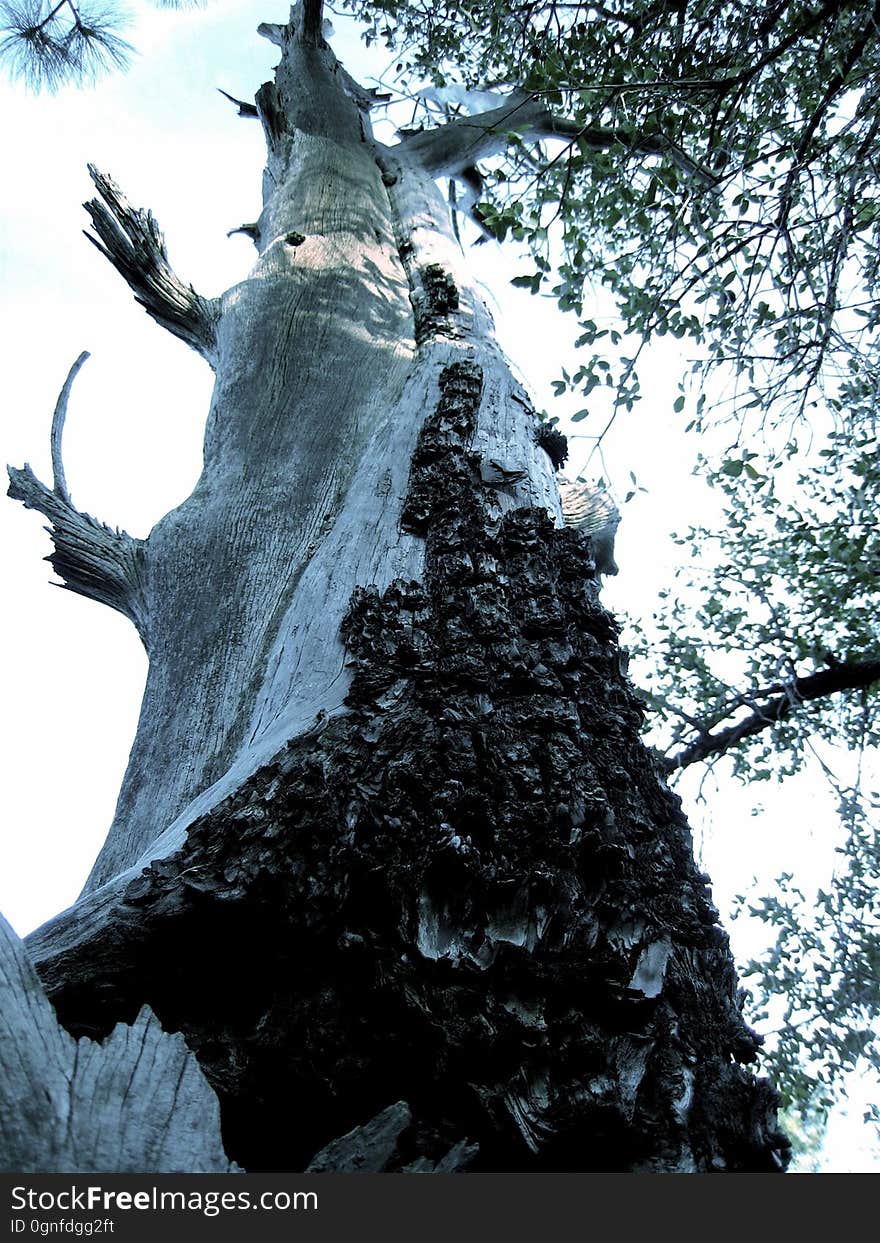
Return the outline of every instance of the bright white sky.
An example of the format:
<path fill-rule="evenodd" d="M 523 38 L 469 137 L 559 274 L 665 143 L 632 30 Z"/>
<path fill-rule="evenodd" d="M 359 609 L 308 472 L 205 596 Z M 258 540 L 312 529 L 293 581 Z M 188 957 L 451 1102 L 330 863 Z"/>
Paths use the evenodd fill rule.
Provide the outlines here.
<path fill-rule="evenodd" d="M 142 53 L 127 74 L 108 77 L 92 90 L 65 89 L 54 97 L 27 96 L 21 86 L 0 81 L 0 102 L 5 120 L 0 205 L 0 338 L 3 342 L 1 460 L 19 466 L 27 461 L 50 484 L 49 427 L 57 393 L 71 364 L 84 348 L 93 354 L 73 388 L 63 446 L 67 479 L 76 506 L 139 537 L 187 495 L 199 473 L 202 431 L 212 380 L 207 364 L 148 318 L 113 269 L 81 235 L 89 220 L 80 204 L 93 195 L 86 162 L 111 174 L 134 205 L 154 210 L 178 275 L 211 296 L 245 276 L 254 256 L 251 242 L 227 231 L 258 216 L 263 150 L 260 124 L 241 119 L 215 88 L 249 100 L 277 60 L 277 49 L 254 33 L 260 20 L 286 21 L 286 8 L 275 0 L 227 0 L 203 12 L 143 11 L 130 37 Z M 147 662 L 131 623 L 111 610 L 47 585 L 52 577 L 42 517 L 5 498 L 0 505 L 0 546 L 3 558 L 2 737 L 5 824 L 0 835 L 0 909 L 22 935 L 74 901 L 107 831 L 135 727 Z M 697 446 L 681 442 L 672 413 L 681 359 L 660 354 L 643 380 L 647 400 L 617 424 L 606 455 L 607 473 L 618 494 L 627 491 L 630 469 L 648 490 L 626 507 L 618 542 L 619 578 L 606 584 L 607 605 L 644 616 L 683 554 L 667 534 L 715 511 L 709 491 L 689 474 Z M 758 875 L 767 879 L 797 863 L 804 888 L 828 880 L 835 820 L 833 803 L 819 782 L 806 781 L 797 796 L 787 787 L 705 789 L 706 804 L 688 803 L 697 843 L 721 910 Z M 538 405 L 561 415 L 580 406 L 553 401 L 550 387 L 577 327 L 545 301 L 508 286 L 518 271 L 502 248 L 491 242 L 470 252 L 494 295 L 500 335 Z M 877 1169 L 857 1107 L 853 1123 L 837 1120 L 826 1168 Z M 387 53 L 368 55 L 344 31 L 333 40 L 337 52 L 362 82 L 386 68 Z M 739 921 L 731 930 L 740 955 L 755 953 L 766 934 Z M 571 440 L 576 469 L 587 456 L 588 440 Z M 571 430 L 591 432 L 592 418 Z"/>

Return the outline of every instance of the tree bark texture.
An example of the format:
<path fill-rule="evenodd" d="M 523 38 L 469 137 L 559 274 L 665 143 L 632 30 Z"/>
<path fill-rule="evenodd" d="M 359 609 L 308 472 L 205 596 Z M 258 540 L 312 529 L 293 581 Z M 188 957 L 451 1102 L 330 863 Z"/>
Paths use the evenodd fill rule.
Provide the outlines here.
<path fill-rule="evenodd" d="M 162 267 L 161 235 L 96 174 L 104 205 L 91 210 L 104 248 L 154 316 L 209 356 L 216 373 L 202 475 L 192 495 L 138 543 L 126 611 L 137 619 L 151 660 L 141 719 L 113 826 L 80 902 L 30 937 L 30 951 L 61 1019 L 74 1033 L 99 1038 L 149 1003 L 166 1028 L 184 1033 L 221 1102 L 227 1156 L 246 1169 L 523 1170 L 778 1170 L 787 1160 L 772 1089 L 749 1070 L 758 1042 L 743 1021 L 733 964 L 680 810 L 639 739 L 641 708 L 626 679 L 615 623 L 600 604 L 590 536 L 563 526 L 553 468 L 534 412 L 503 357 L 432 178 L 441 149 L 446 170 L 469 153 L 461 126 L 438 143 L 383 148 L 370 134 L 366 99 L 308 25 L 270 28 L 283 53 L 276 75 L 255 97 L 269 150 L 255 270 L 212 305 Z M 44 513 L 49 502 L 19 477 L 19 495 Z M 148 252 L 140 267 L 124 255 L 133 235 Z"/>

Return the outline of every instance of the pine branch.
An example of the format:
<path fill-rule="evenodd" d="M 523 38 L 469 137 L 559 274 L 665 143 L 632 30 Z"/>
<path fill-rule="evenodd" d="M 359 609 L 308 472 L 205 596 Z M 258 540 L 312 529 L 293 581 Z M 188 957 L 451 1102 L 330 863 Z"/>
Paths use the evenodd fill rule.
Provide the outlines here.
<path fill-rule="evenodd" d="M 751 714 L 740 721 L 716 733 L 705 731 L 697 741 L 672 756 L 665 757 L 660 761 L 663 772 L 670 774 L 707 759 L 721 755 L 745 740 L 786 719 L 803 703 L 846 691 L 865 689 L 880 680 L 880 658 L 862 661 L 842 662 L 803 678 L 794 679 L 781 694 L 756 706 Z"/>
<path fill-rule="evenodd" d="M 97 239 L 88 233 L 84 234 L 109 260 L 130 286 L 137 300 L 156 321 L 212 362 L 215 348 L 215 328 L 219 311 L 217 301 L 204 298 L 179 279 L 169 264 L 163 236 L 151 212 L 133 208 L 112 179 L 89 164 L 89 172 L 103 202 L 95 198 L 84 205 L 92 219 Z"/>
<path fill-rule="evenodd" d="M 20 78 L 34 91 L 46 90 L 53 92 L 66 82 L 86 83 L 94 81 L 106 71 L 126 68 L 135 49 L 117 33 L 132 20 L 124 12 L 99 4 L 91 8 L 86 0 L 62 0 L 46 6 L 42 0 L 4 0 L 0 5 L 0 49 L 0 60 L 5 62 L 13 78 Z"/>

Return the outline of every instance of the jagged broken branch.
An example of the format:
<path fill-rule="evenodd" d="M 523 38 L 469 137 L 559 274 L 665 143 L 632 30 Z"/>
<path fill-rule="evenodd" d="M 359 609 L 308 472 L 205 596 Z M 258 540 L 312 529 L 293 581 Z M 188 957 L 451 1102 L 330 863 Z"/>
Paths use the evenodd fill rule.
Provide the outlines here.
<path fill-rule="evenodd" d="M 101 198 L 83 204 L 91 216 L 97 239 L 87 232 L 86 236 L 110 261 L 131 287 L 136 299 L 157 322 L 191 346 L 212 363 L 215 343 L 215 327 L 219 312 L 218 301 L 204 298 L 179 279 L 169 264 L 163 236 L 151 212 L 131 207 L 113 180 L 89 164 L 89 172 Z"/>
<path fill-rule="evenodd" d="M 118 1024 L 101 1044 L 86 1037 L 76 1040 L 61 1026 L 37 976 L 27 949 L 0 915 L 0 987 L 4 1022 L 0 1035 L 0 1170 L 42 1174 L 57 1172 L 241 1172 L 227 1159 L 222 1146 L 219 1103 L 181 1034 L 165 1034 L 152 1011 L 144 1005 L 131 1025 Z"/>
<path fill-rule="evenodd" d="M 232 103 L 238 107 L 238 116 L 255 119 L 259 116 L 255 104 L 238 99 L 221 88 L 217 88 L 219 93 Z"/>
<path fill-rule="evenodd" d="M 664 757 L 660 761 L 663 772 L 670 774 L 696 763 L 719 756 L 730 750 L 745 740 L 788 718 L 800 704 L 843 692 L 866 689 L 880 680 L 880 659 L 869 659 L 861 661 L 842 662 L 805 677 L 793 679 L 780 693 L 756 704 L 750 714 L 726 728 L 713 732 L 705 729 L 694 742 L 673 755 Z M 751 697 L 752 704 L 760 696 Z"/>
<path fill-rule="evenodd" d="M 56 550 L 47 558 L 67 589 L 109 606 L 129 617 L 144 638 L 145 631 L 139 592 L 144 543 L 120 531 L 115 531 L 87 514 L 82 513 L 35 477 L 28 464 L 23 469 L 8 467 L 10 482 L 8 495 L 47 517 L 52 525 L 48 529 Z"/>
<path fill-rule="evenodd" d="M 145 640 L 145 619 L 140 586 L 145 544 L 123 532 L 111 528 L 74 508 L 66 482 L 61 451 L 62 435 L 72 383 L 90 354 L 83 352 L 70 369 L 55 406 L 50 439 L 54 486 L 51 490 L 37 478 L 27 462 L 22 469 L 7 467 L 10 480 L 8 495 L 47 517 L 52 525 L 48 529 L 56 550 L 47 558 L 66 588 L 111 607 L 127 616 Z"/>

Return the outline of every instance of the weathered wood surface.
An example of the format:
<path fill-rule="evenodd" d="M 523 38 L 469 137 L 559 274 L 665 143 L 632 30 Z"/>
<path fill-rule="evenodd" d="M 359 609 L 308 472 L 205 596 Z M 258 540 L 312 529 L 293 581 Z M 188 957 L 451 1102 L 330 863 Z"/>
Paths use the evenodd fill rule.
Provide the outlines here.
<path fill-rule="evenodd" d="M 78 1035 L 103 1036 L 149 1001 L 169 1030 L 182 1030 L 221 1103 L 227 1152 L 246 1169 L 524 1170 L 779 1170 L 786 1161 L 773 1090 L 751 1072 L 759 1042 L 743 1021 L 732 959 L 680 809 L 638 736 L 644 710 L 627 681 L 615 623 L 598 602 L 596 548 L 584 532 L 564 528 L 554 470 L 562 463 L 504 357 L 431 173 L 418 158 L 424 142 L 385 147 L 370 138 L 368 102 L 320 40 L 279 25 L 268 30 L 283 52 L 275 77 L 255 97 L 269 152 L 253 273 L 211 307 L 211 358 L 218 378 L 206 429 L 204 471 L 192 495 L 137 547 L 138 619 L 151 660 L 140 725 L 110 835 L 81 901 L 29 938 L 35 964 L 62 1021 Z M 124 238 L 136 231 L 120 195 L 104 196 Z M 59 497 L 30 484 L 35 508 Z M 466 125 L 446 134 L 458 159 Z"/>
<path fill-rule="evenodd" d="M 77 1041 L 61 1028 L 20 939 L 0 915 L 0 1169 L 6 1172 L 37 1173 L 66 1172 L 235 1172 L 221 1144 L 218 1102 L 180 1034 L 165 1034 L 149 1007 L 144 1006 L 131 1027 L 120 1023 L 101 1044 L 84 1037 Z"/>

